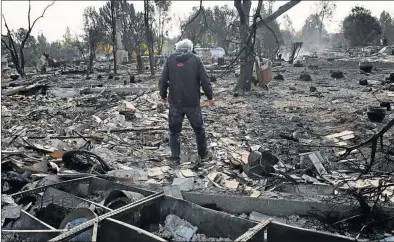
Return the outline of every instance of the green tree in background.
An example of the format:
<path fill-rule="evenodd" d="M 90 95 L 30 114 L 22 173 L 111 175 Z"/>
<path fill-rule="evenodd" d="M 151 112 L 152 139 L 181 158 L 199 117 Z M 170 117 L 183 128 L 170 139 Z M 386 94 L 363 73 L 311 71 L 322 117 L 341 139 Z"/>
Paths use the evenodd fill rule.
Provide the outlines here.
<path fill-rule="evenodd" d="M 346 39 L 350 44 L 352 46 L 357 46 L 361 47 L 367 45 L 367 44 L 378 43 L 382 32 L 382 29 L 379 22 L 377 18 L 371 15 L 371 11 L 366 9 L 362 7 L 357 6 L 352 9 L 350 14 L 344 19 L 343 24 L 343 32 Z"/>

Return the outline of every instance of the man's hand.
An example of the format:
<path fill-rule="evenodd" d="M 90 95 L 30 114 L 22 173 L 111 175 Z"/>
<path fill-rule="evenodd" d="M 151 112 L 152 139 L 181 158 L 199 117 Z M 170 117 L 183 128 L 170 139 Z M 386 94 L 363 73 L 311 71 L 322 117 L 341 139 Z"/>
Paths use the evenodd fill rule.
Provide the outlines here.
<path fill-rule="evenodd" d="M 167 103 L 168 102 L 168 98 L 163 98 L 165 99 L 161 99 L 162 104 L 163 103 Z"/>
<path fill-rule="evenodd" d="M 215 100 L 213 99 L 209 100 L 207 100 L 207 102 L 209 105 L 210 106 L 215 106 Z"/>

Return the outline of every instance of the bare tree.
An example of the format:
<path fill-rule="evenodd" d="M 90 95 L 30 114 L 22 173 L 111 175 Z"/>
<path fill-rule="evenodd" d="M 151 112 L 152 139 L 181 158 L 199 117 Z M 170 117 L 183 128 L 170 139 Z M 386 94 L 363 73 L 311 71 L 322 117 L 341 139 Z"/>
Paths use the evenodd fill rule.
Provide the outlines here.
<path fill-rule="evenodd" d="M 319 31 L 319 43 L 321 43 L 322 38 L 322 34 L 324 26 L 324 21 L 329 19 L 332 18 L 333 14 L 334 13 L 336 8 L 336 4 L 335 1 L 329 1 L 323 0 L 325 1 L 320 1 L 316 2 L 316 6 L 318 10 L 317 15 L 318 15 L 320 20 Z"/>
<path fill-rule="evenodd" d="M 88 45 L 89 53 L 89 57 L 88 74 L 93 72 L 93 60 L 95 59 L 97 46 L 102 40 L 102 31 L 100 27 L 100 18 L 98 13 L 95 9 L 94 7 L 87 7 L 84 11 L 83 15 L 83 19 L 85 36 L 84 36 L 86 41 Z"/>
<path fill-rule="evenodd" d="M 2 36 L 1 40 L 6 49 L 9 50 L 12 59 L 18 73 L 23 77 L 25 77 L 25 73 L 24 69 L 25 67 L 25 63 L 24 48 L 35 25 L 39 19 L 43 18 L 48 8 L 54 5 L 55 1 L 53 1 L 48 5 L 44 9 L 41 15 L 31 22 L 31 4 L 30 0 L 29 0 L 28 21 L 28 26 L 27 31 L 19 46 L 19 51 L 18 49 L 11 31 L 9 28 L 4 15 L 2 15 L 6 29 L 7 29 L 7 34 Z"/>
<path fill-rule="evenodd" d="M 150 2 L 149 0 L 144 0 L 144 20 L 146 39 L 148 49 L 150 66 L 150 71 L 152 76 L 156 75 L 155 74 L 154 65 L 153 40 L 153 36 L 151 22 L 151 14 L 153 11 L 153 7 Z"/>

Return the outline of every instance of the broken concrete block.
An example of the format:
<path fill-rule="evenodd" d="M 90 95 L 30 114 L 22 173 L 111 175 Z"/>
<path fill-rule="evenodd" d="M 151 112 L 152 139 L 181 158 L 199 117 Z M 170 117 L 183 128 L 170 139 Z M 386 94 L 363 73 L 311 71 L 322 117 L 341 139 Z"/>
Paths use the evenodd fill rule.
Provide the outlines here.
<path fill-rule="evenodd" d="M 208 174 L 207 178 L 212 181 L 216 181 L 215 180 L 219 173 L 217 172 L 212 172 Z"/>
<path fill-rule="evenodd" d="M 225 180 L 225 186 L 230 189 L 237 189 L 239 184 L 239 182 L 235 180 Z"/>
<path fill-rule="evenodd" d="M 1 217 L 4 218 L 12 219 L 16 219 L 20 217 L 21 210 L 23 205 L 12 204 L 8 204 L 10 205 L 4 206 L 1 210 Z"/>
<path fill-rule="evenodd" d="M 162 167 L 154 167 L 156 168 L 152 168 L 148 169 L 148 177 L 150 177 L 160 179 L 164 178 L 164 174 L 161 168 Z"/>
<path fill-rule="evenodd" d="M 166 173 L 170 171 L 171 169 L 171 167 L 167 166 L 163 166 L 161 167 L 160 167 L 162 171 L 162 172 Z"/>
<path fill-rule="evenodd" d="M 195 177 L 196 175 L 192 170 L 188 169 L 183 169 L 185 170 L 180 170 L 180 171 L 184 177 L 188 178 L 189 177 Z"/>
<path fill-rule="evenodd" d="M 118 109 L 119 113 L 127 113 L 134 114 L 136 111 L 136 107 L 135 109 L 134 105 L 129 102 L 124 100 L 121 104 L 120 104 Z"/>
<path fill-rule="evenodd" d="M 1 197 L 1 204 L 2 206 L 11 204 L 15 204 L 15 202 L 13 198 L 12 197 L 12 196 L 4 194 L 2 194 Z"/>
<path fill-rule="evenodd" d="M 177 185 L 179 186 L 181 191 L 189 191 L 193 190 L 194 186 L 194 178 L 175 178 L 173 181 L 172 185 Z"/>
<path fill-rule="evenodd" d="M 174 170 L 174 173 L 177 178 L 185 178 L 180 171 L 181 170 Z"/>
<path fill-rule="evenodd" d="M 319 151 L 315 152 L 312 152 L 307 154 L 310 160 L 311 160 L 317 171 L 320 175 L 327 175 L 328 173 L 325 169 L 323 165 L 322 164 L 324 161 L 321 156 Z"/>
<path fill-rule="evenodd" d="M 250 196 L 250 197 L 257 198 L 261 195 L 261 192 L 259 191 L 253 191 L 253 192 Z"/>
<path fill-rule="evenodd" d="M 221 173 L 216 172 L 212 172 L 208 174 L 207 178 L 208 178 L 210 182 L 212 182 L 213 185 L 219 188 L 223 188 L 219 184 L 222 179 Z"/>
<path fill-rule="evenodd" d="M 166 217 L 164 229 L 171 232 L 174 236 L 173 240 L 176 241 L 190 241 L 195 233 L 196 233 L 198 228 L 194 226 L 188 222 L 182 219 L 175 215 L 171 214 Z"/>
<path fill-rule="evenodd" d="M 173 197 L 179 199 L 183 199 L 183 197 L 179 186 L 177 185 L 173 185 L 171 186 L 164 186 L 163 189 L 164 194 L 167 196 Z"/>

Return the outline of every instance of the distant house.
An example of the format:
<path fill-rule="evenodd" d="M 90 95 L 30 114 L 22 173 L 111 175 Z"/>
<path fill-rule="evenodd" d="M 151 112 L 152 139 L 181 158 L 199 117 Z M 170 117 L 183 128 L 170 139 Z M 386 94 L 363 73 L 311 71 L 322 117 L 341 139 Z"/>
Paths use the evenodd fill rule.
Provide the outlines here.
<path fill-rule="evenodd" d="M 196 47 L 195 50 L 198 56 L 203 57 L 207 57 L 220 58 L 225 56 L 225 52 L 223 48 L 218 47 L 214 48 L 202 48 Z"/>
<path fill-rule="evenodd" d="M 175 50 L 174 46 L 170 45 L 166 42 L 163 45 L 161 55 L 167 56 L 174 52 L 174 48 Z"/>

